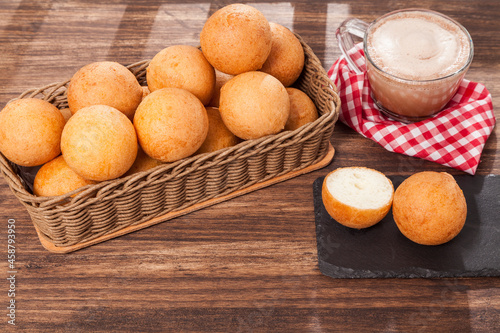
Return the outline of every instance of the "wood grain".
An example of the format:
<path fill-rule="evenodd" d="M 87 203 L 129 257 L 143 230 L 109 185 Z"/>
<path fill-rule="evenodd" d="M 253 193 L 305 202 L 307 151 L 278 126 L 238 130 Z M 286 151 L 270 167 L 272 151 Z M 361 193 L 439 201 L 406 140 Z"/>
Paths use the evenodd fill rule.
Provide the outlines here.
<path fill-rule="evenodd" d="M 16 220 L 16 328 L 7 323 L 8 287 L 5 279 L 0 295 L 0 331 L 53 332 L 158 332 L 181 331 L 262 332 L 266 331 L 307 332 L 414 332 L 500 332 L 500 278 L 335 280 L 322 275 L 317 268 L 312 186 L 314 180 L 337 167 L 359 165 L 375 168 L 385 173 L 407 175 L 418 171 L 431 170 L 461 173 L 434 163 L 391 153 L 338 122 L 331 140 L 336 152 L 332 163 L 324 168 L 169 221 L 69 254 L 52 254 L 42 247 L 27 212 L 11 193 L 5 181 L 0 181 L 0 252 L 7 254 L 7 219 Z M 175 44 L 199 45 L 199 33 L 208 15 L 230 2 L 168 1 L 0 1 L 0 108 L 26 89 L 64 80 L 86 63 L 101 60 L 113 60 L 127 64 L 151 57 L 164 47 Z M 440 11 L 458 20 L 470 31 L 475 44 L 475 58 L 466 78 L 484 83 L 492 94 L 494 107 L 500 104 L 500 2 L 492 0 L 443 2 L 435 0 L 407 1 L 311 1 L 271 2 L 259 0 L 252 2 L 269 20 L 283 24 L 301 35 L 313 49 L 328 70 L 340 53 L 335 44 L 334 29 L 344 18 L 357 17 L 369 21 L 389 11 L 406 7 L 423 7 Z M 485 147 L 478 170 L 479 174 L 500 174 L 500 161 L 497 157 L 499 130 L 497 126 Z M 5 254 L 0 262 L 1 276 L 8 277 L 8 265 Z"/>

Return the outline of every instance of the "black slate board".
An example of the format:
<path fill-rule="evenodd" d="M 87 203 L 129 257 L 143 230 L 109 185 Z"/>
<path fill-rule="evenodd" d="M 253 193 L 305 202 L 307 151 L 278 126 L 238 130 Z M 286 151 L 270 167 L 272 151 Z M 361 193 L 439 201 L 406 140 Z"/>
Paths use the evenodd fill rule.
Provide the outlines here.
<path fill-rule="evenodd" d="M 358 230 L 344 227 L 330 217 L 324 207 L 321 196 L 321 189 L 324 177 L 315 180 L 313 188 L 319 268 L 322 273 L 333 278 L 432 278 L 457 277 L 500 276 L 500 175 L 477 176 L 460 175 L 454 177 L 465 194 L 468 210 L 467 218 L 464 227 L 459 235 L 449 242 L 438 246 L 426 246 L 417 244 L 409 240 L 400 233 L 393 219 L 392 211 L 379 223 L 369 228 Z M 390 177 L 395 189 L 407 177 L 399 176 Z"/>

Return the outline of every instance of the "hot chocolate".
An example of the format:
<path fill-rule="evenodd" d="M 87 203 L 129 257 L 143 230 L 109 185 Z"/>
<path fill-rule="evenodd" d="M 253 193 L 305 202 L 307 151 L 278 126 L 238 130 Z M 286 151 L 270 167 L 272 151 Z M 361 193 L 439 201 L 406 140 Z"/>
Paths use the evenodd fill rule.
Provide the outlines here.
<path fill-rule="evenodd" d="M 381 19 L 375 22 L 367 39 L 367 48 L 368 54 L 374 64 L 385 72 L 403 79 L 414 80 L 433 80 L 452 74 L 464 67 L 467 63 L 470 51 L 469 37 L 458 25 L 451 21 L 431 12 L 409 11 L 395 14 Z"/>
<path fill-rule="evenodd" d="M 368 29 L 365 36 L 364 45 L 368 77 L 371 87 L 373 99 L 382 111 L 394 118 L 405 121 L 417 121 L 430 116 L 443 109 L 456 92 L 472 59 L 473 49 L 472 42 L 466 30 L 454 21 L 438 13 L 425 10 L 404 10 L 388 14 L 375 21 Z"/>

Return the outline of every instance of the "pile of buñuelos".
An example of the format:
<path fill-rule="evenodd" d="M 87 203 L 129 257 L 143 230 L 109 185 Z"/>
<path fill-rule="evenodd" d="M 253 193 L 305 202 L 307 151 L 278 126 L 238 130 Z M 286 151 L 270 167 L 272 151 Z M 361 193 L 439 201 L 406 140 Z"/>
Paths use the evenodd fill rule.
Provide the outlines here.
<path fill-rule="evenodd" d="M 82 67 L 73 76 L 67 88 L 68 109 L 60 110 L 48 102 L 34 98 L 23 98 L 8 103 L 0 114 L 0 151 L 12 162 L 22 166 L 41 166 L 34 180 L 34 194 L 41 196 L 62 195 L 88 184 L 114 179 L 197 154 L 210 152 L 235 145 L 244 140 L 256 139 L 286 130 L 294 130 L 318 118 L 318 112 L 312 100 L 300 90 L 290 87 L 299 78 L 304 66 L 304 53 L 301 43 L 290 30 L 281 25 L 268 21 L 262 13 L 253 7 L 242 4 L 232 4 L 218 10 L 206 20 L 200 35 L 200 48 L 188 45 L 172 45 L 158 52 L 150 62 L 146 72 L 147 86 L 141 86 L 132 72 L 119 63 L 108 61 L 95 62 Z"/>

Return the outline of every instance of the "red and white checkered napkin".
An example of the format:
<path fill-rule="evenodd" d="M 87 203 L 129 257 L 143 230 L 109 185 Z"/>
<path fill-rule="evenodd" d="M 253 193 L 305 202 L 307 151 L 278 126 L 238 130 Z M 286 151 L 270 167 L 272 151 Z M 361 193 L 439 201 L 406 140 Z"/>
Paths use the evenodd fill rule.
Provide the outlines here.
<path fill-rule="evenodd" d="M 343 55 L 333 65 L 327 73 L 338 88 L 341 102 L 340 120 L 364 136 L 371 139 L 390 151 L 421 158 L 464 171 L 470 174 L 475 174 L 485 144 L 495 125 L 495 118 L 490 94 L 484 85 L 464 80 L 456 94 L 441 112 L 433 117 L 422 121 L 408 124 L 390 119 L 379 111 L 371 98 L 368 80 L 365 74 L 357 74 L 351 71 Z M 362 45 L 358 44 L 350 52 L 355 63 L 364 71 L 366 67 Z"/>

